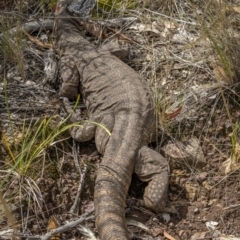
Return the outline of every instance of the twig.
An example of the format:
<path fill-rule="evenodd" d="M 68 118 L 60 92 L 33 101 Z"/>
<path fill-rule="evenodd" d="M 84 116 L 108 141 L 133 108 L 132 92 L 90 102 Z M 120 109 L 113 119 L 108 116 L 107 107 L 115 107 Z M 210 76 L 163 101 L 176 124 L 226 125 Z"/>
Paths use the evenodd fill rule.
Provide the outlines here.
<path fill-rule="evenodd" d="M 23 29 L 22 30 L 23 32 L 29 39 L 31 41 L 37 45 L 43 48 L 47 48 L 48 49 L 52 48 L 52 44 L 45 44 L 41 42 L 41 41 L 36 38 L 32 36 L 26 31 Z"/>
<path fill-rule="evenodd" d="M 68 223 L 49 232 L 42 236 L 37 236 L 39 235 L 33 236 L 20 235 L 23 237 L 26 237 L 27 240 L 35 240 L 33 239 L 40 240 L 47 240 L 52 237 L 56 235 L 64 232 L 72 228 L 73 228 L 85 220 L 89 220 L 93 218 L 88 216 L 93 213 L 94 209 L 93 207 L 90 211 L 82 215 L 81 216 L 80 218 L 74 221 Z"/>
<path fill-rule="evenodd" d="M 118 18 L 110 19 L 103 21 L 97 21 L 100 25 L 110 27 L 120 27 L 125 24 L 129 25 L 130 24 L 131 24 L 136 21 L 137 21 L 138 18 L 134 17 L 126 17 L 122 18 Z"/>
<path fill-rule="evenodd" d="M 233 204 L 229 206 L 222 209 L 227 210 L 233 208 L 239 207 L 240 205 L 240 204 Z"/>
<path fill-rule="evenodd" d="M 7 89 L 9 92 L 11 88 L 14 88 L 15 91 L 16 88 L 20 88 L 22 90 L 35 90 L 39 91 L 40 89 L 40 91 L 44 90 L 42 91 L 47 91 L 53 93 L 57 93 L 57 91 L 52 89 L 40 87 L 39 85 L 29 85 L 25 84 L 21 83 L 23 84 L 9 84 L 7 85 Z"/>
<path fill-rule="evenodd" d="M 8 119 L 2 119 L 1 121 L 5 123 L 9 123 L 14 122 L 14 124 L 18 125 L 22 125 L 23 121 L 25 123 L 31 123 L 32 121 L 36 121 L 40 119 L 40 117 L 30 117 L 32 118 L 27 118 L 21 119 L 17 118 L 19 119 L 12 119 L 14 118 L 10 119 L 6 120 Z"/>
<path fill-rule="evenodd" d="M 79 207 L 80 197 L 81 193 L 85 178 L 87 170 L 87 166 L 84 162 L 84 167 L 82 171 L 79 165 L 78 153 L 76 145 L 76 141 L 74 139 L 73 142 L 73 153 L 75 165 L 79 170 L 80 178 L 80 180 L 76 196 L 74 202 L 74 203 L 71 208 L 69 212 L 72 214 L 74 213 L 78 213 L 79 209 Z"/>
<path fill-rule="evenodd" d="M 45 111 L 46 109 L 46 107 L 9 107 L 9 110 L 12 111 L 21 112 L 19 111 L 23 112 L 21 111 L 26 111 L 30 112 L 29 111 L 33 112 L 38 111 Z M 0 113 L 4 113 L 7 112 L 7 109 L 3 108 L 5 109 L 0 109 Z"/>
<path fill-rule="evenodd" d="M 32 32 L 40 30 L 38 29 L 52 30 L 54 22 L 53 20 L 42 20 L 38 21 L 35 21 L 26 23 L 22 25 L 20 29 L 23 30 L 25 30 L 27 32 Z M 6 34 L 9 35 L 14 36 L 19 30 L 19 28 L 13 28 L 4 33 L 0 34 L 0 38 L 3 38 Z"/>
<path fill-rule="evenodd" d="M 73 138 L 73 150 L 72 148 L 73 155 L 75 166 L 78 170 L 80 175 L 81 175 L 81 171 L 79 163 L 78 154 L 78 148 L 77 150 L 78 146 L 78 144 Z"/>
<path fill-rule="evenodd" d="M 158 12 L 150 10 L 146 8 L 144 9 L 149 12 L 163 17 L 174 20 L 174 21 L 179 22 L 186 24 L 192 25 L 194 26 L 198 25 L 197 26 L 201 25 L 199 23 L 186 21 L 179 19 L 171 17 L 173 16 L 168 16 L 164 14 L 162 14 Z"/>
<path fill-rule="evenodd" d="M 76 208 L 79 208 L 80 197 L 83 185 L 84 185 L 84 182 L 87 170 L 87 166 L 88 165 L 84 164 L 84 167 L 81 174 L 81 177 L 77 192 L 75 200 L 73 205 L 70 210 L 70 213 L 78 212 L 80 210 Z"/>
<path fill-rule="evenodd" d="M 116 30 L 109 27 L 106 27 L 106 29 L 112 32 L 120 39 L 126 41 L 130 43 L 133 43 L 140 44 L 140 42 L 130 38 L 127 36 L 123 34 L 119 31 Z"/>

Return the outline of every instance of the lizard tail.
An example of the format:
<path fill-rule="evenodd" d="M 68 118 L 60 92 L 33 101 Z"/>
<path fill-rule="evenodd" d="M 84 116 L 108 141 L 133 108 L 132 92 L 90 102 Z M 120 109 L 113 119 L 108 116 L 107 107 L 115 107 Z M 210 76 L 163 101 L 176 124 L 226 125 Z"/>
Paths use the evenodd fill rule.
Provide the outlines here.
<path fill-rule="evenodd" d="M 101 163 L 99 168 L 95 186 L 94 196 L 94 200 L 96 215 L 96 224 L 98 231 L 101 240 L 128 240 L 129 238 L 125 218 L 125 212 L 126 198 L 134 169 L 136 154 L 139 147 L 141 138 L 137 135 L 142 133 L 138 127 L 134 128 L 129 124 L 127 120 L 135 121 L 135 119 L 130 120 L 129 118 L 125 117 L 125 119 L 120 120 L 120 124 L 115 124 L 113 131 L 108 143 Z M 120 136 L 124 136 L 122 140 Z"/>
<path fill-rule="evenodd" d="M 129 185 L 131 181 L 131 173 L 126 173 L 120 178 L 120 176 L 115 177 L 119 174 L 117 171 L 121 168 L 118 166 L 112 166 L 115 164 L 110 164 L 109 163 L 107 167 L 103 162 L 100 167 L 95 187 L 94 199 L 96 214 L 96 224 L 100 238 L 102 240 L 129 240 L 128 233 L 125 218 L 125 210 L 124 210 L 126 199 L 127 190 Z M 123 168 L 120 173 L 123 173 Z"/>

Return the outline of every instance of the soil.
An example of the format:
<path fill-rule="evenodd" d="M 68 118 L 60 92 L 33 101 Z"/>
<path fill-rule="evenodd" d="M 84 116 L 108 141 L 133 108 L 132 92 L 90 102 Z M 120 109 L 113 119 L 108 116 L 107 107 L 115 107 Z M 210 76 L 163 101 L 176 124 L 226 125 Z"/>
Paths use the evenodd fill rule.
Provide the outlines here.
<path fill-rule="evenodd" d="M 120 41 L 130 46 L 130 55 L 125 61 L 147 80 L 152 86 L 160 106 L 158 110 L 160 118 L 157 141 L 150 146 L 165 156 L 172 163 L 178 160 L 178 164 L 171 164 L 168 208 L 179 213 L 153 213 L 141 207 L 139 201 L 142 197 L 145 185 L 134 175 L 127 199 L 126 208 L 126 219 L 136 221 L 130 223 L 129 228 L 133 239 L 173 239 L 231 239 L 229 234 L 240 240 L 240 174 L 238 164 L 240 160 L 238 155 L 240 134 L 239 127 L 239 84 L 235 77 L 232 83 L 221 81 L 216 69 L 225 70 L 221 65 L 215 65 L 219 56 L 206 38 L 201 38 L 202 29 L 188 1 L 165 3 L 160 6 L 157 2 L 143 1 L 149 7 L 144 10 L 139 2 L 138 22 L 121 30 Z M 1 137 L 0 158 L 1 168 L 0 175 L 3 197 L 0 196 L 1 203 L 4 198 L 11 213 L 1 210 L 0 237 L 3 230 L 12 228 L 10 217 L 15 217 L 16 227 L 24 239 L 30 235 L 45 235 L 52 222 L 58 227 L 78 218 L 93 207 L 93 195 L 95 178 L 101 157 L 95 148 L 94 141 L 83 143 L 74 143 L 66 131 L 45 147 L 43 152 L 33 161 L 26 172 L 16 164 L 14 156 L 31 143 L 28 139 L 28 128 L 32 136 L 36 133 L 40 123 L 45 123 L 49 118 L 51 123 L 43 131 L 45 135 L 50 133 L 58 123 L 66 117 L 61 102 L 57 97 L 59 81 L 44 84 L 44 55 L 48 51 L 22 36 L 21 41 L 14 40 L 13 49 L 8 50 L 6 43 L 2 41 L 0 72 L 0 97 Z M 164 152 L 164 146 L 177 143 L 181 144 L 194 137 L 199 140 L 199 149 L 203 152 L 205 164 L 197 166 L 195 157 L 191 155 L 191 165 L 186 158 L 174 159 L 169 152 Z M 23 14 L 28 14 L 29 19 L 37 14 L 48 17 L 54 17 L 47 1 L 45 5 L 39 5 L 30 0 L 28 5 L 24 2 L 21 10 Z M 74 227 L 58 236 L 59 239 L 86 239 L 80 232 L 78 228 Z M 239 35 L 239 14 L 237 10 L 226 14 L 235 25 L 235 36 Z M 7 11 L 21 11 L 8 1 L 0 5 L 2 18 Z M 192 1 L 200 14 L 206 14 L 208 9 L 205 2 Z M 40 31 L 31 35 L 43 41 L 45 34 L 49 42 L 52 38 L 50 31 Z M 226 173 L 223 163 L 229 159 L 236 162 L 237 167 Z M 93 218 L 82 223 L 97 235 Z M 79 205 L 71 212 L 79 187 L 82 183 Z M 15 15 L 8 22 L 7 29 L 14 27 L 19 16 Z M 31 147 L 36 150 L 44 138 L 43 133 Z M 88 33 L 87 38 L 95 44 L 102 40 Z M 82 102 L 77 108 L 86 119 L 86 113 Z M 114 36 L 113 32 L 108 29 L 104 31 L 106 39 Z M 238 6 L 236 2 L 231 2 L 231 8 Z M 135 44 L 128 39 L 136 40 L 141 44 Z M 110 17 L 120 17 L 121 12 Z M 127 14 L 134 16 L 134 9 Z M 183 14 L 183 21 L 179 18 Z M 86 176 L 82 178 L 86 169 Z M 187 44 L 195 42 L 192 46 Z M 115 26 L 115 31 L 120 30 Z M 234 72 L 237 77 L 239 72 Z M 223 238 L 224 233 L 227 237 Z"/>

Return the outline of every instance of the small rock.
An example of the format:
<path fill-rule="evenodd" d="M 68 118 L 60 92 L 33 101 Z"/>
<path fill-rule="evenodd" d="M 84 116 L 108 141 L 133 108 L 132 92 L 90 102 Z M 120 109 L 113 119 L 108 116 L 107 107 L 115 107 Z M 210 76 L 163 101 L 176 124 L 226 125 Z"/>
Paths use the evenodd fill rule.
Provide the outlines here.
<path fill-rule="evenodd" d="M 29 86 L 35 85 L 37 84 L 33 81 L 29 80 L 27 80 L 25 84 Z"/>
<path fill-rule="evenodd" d="M 196 208 L 192 211 L 196 214 L 199 213 L 199 209 L 197 208 Z"/>
<path fill-rule="evenodd" d="M 162 213 L 162 216 L 165 223 L 168 223 L 169 222 L 171 218 L 169 213 Z"/>
<path fill-rule="evenodd" d="M 212 221 L 208 221 L 210 222 L 206 222 L 205 224 L 209 231 L 210 230 L 216 230 L 214 229 L 218 226 L 218 222 Z"/>

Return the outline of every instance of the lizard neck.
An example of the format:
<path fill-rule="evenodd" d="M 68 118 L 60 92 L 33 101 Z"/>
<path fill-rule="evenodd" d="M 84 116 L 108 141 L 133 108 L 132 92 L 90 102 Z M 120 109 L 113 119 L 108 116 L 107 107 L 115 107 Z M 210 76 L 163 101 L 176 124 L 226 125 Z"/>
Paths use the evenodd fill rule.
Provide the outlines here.
<path fill-rule="evenodd" d="M 54 31 L 56 39 L 57 43 L 63 35 L 65 36 L 69 36 L 69 37 L 76 34 L 79 36 L 79 34 L 83 35 L 83 24 L 84 24 L 79 17 L 74 17 L 66 7 L 66 8 L 62 10 L 59 14 L 56 15 L 54 27 Z"/>

